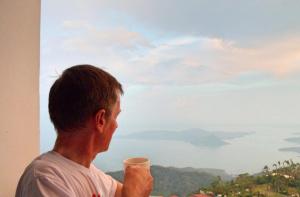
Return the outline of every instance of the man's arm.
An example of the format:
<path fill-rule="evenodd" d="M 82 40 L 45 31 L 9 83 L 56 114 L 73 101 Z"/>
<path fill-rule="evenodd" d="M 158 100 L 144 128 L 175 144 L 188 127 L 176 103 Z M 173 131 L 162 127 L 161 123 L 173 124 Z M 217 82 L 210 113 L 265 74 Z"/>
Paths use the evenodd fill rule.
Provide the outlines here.
<path fill-rule="evenodd" d="M 123 184 L 117 181 L 117 188 L 115 193 L 115 197 L 122 197 L 122 194 Z"/>

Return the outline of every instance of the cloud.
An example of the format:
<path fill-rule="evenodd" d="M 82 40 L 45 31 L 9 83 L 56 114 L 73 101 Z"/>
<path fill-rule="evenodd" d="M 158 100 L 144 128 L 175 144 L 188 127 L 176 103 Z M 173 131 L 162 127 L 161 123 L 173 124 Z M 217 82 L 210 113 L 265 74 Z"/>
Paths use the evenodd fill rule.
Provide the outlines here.
<path fill-rule="evenodd" d="M 49 50 L 47 61 L 52 63 L 54 58 L 50 54 L 59 53 L 56 63 L 64 64 L 70 62 L 90 62 L 106 68 L 126 83 L 131 84 L 155 85 L 159 84 L 170 85 L 193 85 L 213 83 L 223 83 L 246 76 L 250 84 L 252 75 L 258 75 L 261 81 L 265 75 L 268 79 L 284 79 L 299 71 L 299 37 L 300 27 L 297 20 L 299 13 L 297 9 L 299 2 L 275 0 L 242 2 L 231 0 L 225 2 L 205 0 L 201 1 L 193 0 L 188 2 L 168 0 L 164 1 L 137 1 L 127 0 L 123 1 L 105 0 L 98 1 L 92 0 L 81 1 L 77 0 L 70 6 L 66 6 L 72 1 L 61 2 L 64 6 L 59 6 L 60 1 L 43 2 L 44 11 L 42 19 L 47 21 L 49 30 L 56 30 L 51 34 L 61 38 L 49 39 L 44 51 Z M 61 29 L 56 28 L 58 23 L 62 24 Z M 257 76 L 252 78 L 257 81 Z M 47 34 L 47 38 L 52 37 Z"/>
<path fill-rule="evenodd" d="M 91 25 L 87 22 L 83 20 L 66 20 L 62 22 L 62 26 L 65 28 L 72 29 L 80 29 L 78 28 L 87 29 L 93 29 L 93 26 Z"/>
<path fill-rule="evenodd" d="M 239 47 L 234 41 L 228 41 L 218 38 L 184 37 L 166 41 L 151 49 L 143 56 L 135 58 L 127 62 L 129 70 L 134 70 L 129 77 L 135 80 L 136 83 L 155 84 L 188 85 L 219 82 L 224 82 L 238 77 L 247 73 L 256 73 L 259 75 L 265 75 L 276 80 L 281 78 L 285 78 L 300 71 L 300 38 L 289 38 L 269 43 L 262 43 L 254 48 Z"/>
<path fill-rule="evenodd" d="M 123 126 L 134 125 L 138 128 L 152 127 L 163 128 L 199 126 L 203 123 L 277 123 L 281 122 L 294 123 L 299 115 L 299 110 L 296 104 L 299 99 L 300 47 L 299 1 L 268 0 L 264 1 L 239 1 L 233 0 L 223 1 L 199 0 L 183 1 L 172 0 L 160 1 L 149 1 L 79 0 L 53 1 L 42 1 L 42 12 L 41 95 L 41 103 L 46 103 L 46 96 L 53 81 L 65 68 L 75 64 L 88 63 L 103 67 L 114 75 L 125 85 L 126 93 L 123 97 L 126 101 Z"/>
<path fill-rule="evenodd" d="M 283 37 L 279 40 L 270 40 L 254 44 L 252 47 L 247 47 L 234 40 L 228 40 L 216 37 L 190 36 L 175 36 L 163 39 L 159 41 L 155 40 L 151 40 L 140 32 L 132 31 L 125 27 L 99 28 L 92 24 L 81 21 L 64 21 L 63 26 L 71 34 L 62 43 L 63 49 L 79 55 L 94 56 L 100 62 L 105 62 L 105 66 L 124 81 L 129 84 L 160 85 L 192 85 L 212 83 L 224 83 L 231 80 L 240 78 L 240 76 L 247 76 L 250 83 L 265 76 L 269 79 L 277 80 L 285 78 L 300 71 L 300 38 L 296 36 L 292 37 Z M 254 76 L 252 82 L 250 79 L 252 74 Z M 257 74 L 259 78 L 255 77 Z"/>
<path fill-rule="evenodd" d="M 101 52 L 109 51 L 116 48 L 119 50 L 136 50 L 140 48 L 147 47 L 151 47 L 151 46 L 147 39 L 137 32 L 129 30 L 123 27 L 103 28 L 99 28 L 84 21 L 72 21 L 68 20 L 63 22 L 63 27 L 70 32 L 70 37 L 63 41 L 63 47 L 67 50 L 73 51 L 90 52 L 98 53 Z M 72 32 L 77 31 L 77 34 L 72 36 Z"/>
<path fill-rule="evenodd" d="M 154 28 L 163 32 L 175 32 L 182 35 L 189 34 L 208 37 L 223 37 L 227 39 L 246 38 L 244 39 L 262 37 L 266 38 L 270 36 L 288 34 L 293 32 L 300 33 L 300 26 L 297 20 L 300 16 L 298 9 L 300 2 L 293 0 L 289 1 L 279 0 L 251 1 L 246 1 L 226 0 L 228 1 L 198 0 L 185 1 L 177 0 L 169 0 L 161 1 L 157 0 L 147 1 L 139 1 L 127 0 L 121 1 L 107 0 L 103 0 L 96 3 L 93 1 L 84 1 L 85 4 L 89 4 L 96 13 L 97 9 L 105 7 L 107 9 L 115 10 L 120 15 L 127 16 L 134 19 L 139 23 L 150 28 Z"/>
<path fill-rule="evenodd" d="M 254 48 L 242 48 L 234 45 L 227 47 L 225 46 L 218 61 L 219 63 L 223 63 L 229 65 L 228 69 L 230 73 L 235 74 L 253 71 L 262 72 L 273 75 L 275 77 L 279 78 L 283 77 L 287 77 L 295 72 L 300 71 L 300 46 L 299 48 L 300 41 L 300 37 L 295 37 L 293 38 L 283 38 L 280 40 L 274 40 L 270 42 L 264 42 Z"/>
<path fill-rule="evenodd" d="M 121 1 L 111 0 L 66 0 L 64 1 L 53 0 L 42 2 L 42 13 L 44 22 L 50 23 L 54 25 L 62 19 L 82 19 L 104 23 L 113 23 L 124 24 L 128 22 L 133 25 L 138 24 L 148 29 L 154 29 L 163 34 L 167 32 L 183 35 L 190 34 L 197 36 L 212 37 L 221 37 L 227 39 L 241 39 L 245 41 L 254 40 L 261 37 L 266 38 L 292 34 L 300 34 L 300 26 L 298 20 L 300 16 L 299 8 L 300 2 L 296 0 L 284 1 L 286 0 L 244 1 L 228 0 L 224 1 L 208 0 L 192 0 L 188 1 L 172 0 L 157 1 L 159 0 L 143 1 L 125 0 Z"/>

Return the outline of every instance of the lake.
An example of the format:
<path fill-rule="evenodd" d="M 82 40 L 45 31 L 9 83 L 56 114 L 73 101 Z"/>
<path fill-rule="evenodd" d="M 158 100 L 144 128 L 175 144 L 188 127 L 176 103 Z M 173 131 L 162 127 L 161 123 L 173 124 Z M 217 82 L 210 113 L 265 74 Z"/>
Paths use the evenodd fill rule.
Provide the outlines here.
<path fill-rule="evenodd" d="M 266 126 L 219 126 L 217 127 L 211 126 L 203 128 L 209 131 L 217 130 L 231 132 L 237 131 L 254 132 L 254 133 L 243 137 L 230 140 L 227 140 L 228 144 L 218 148 L 198 147 L 188 143 L 178 141 L 158 140 L 145 140 L 123 139 L 113 139 L 108 152 L 98 155 L 94 162 L 98 167 L 106 171 L 113 171 L 122 169 L 122 162 L 125 158 L 139 156 L 145 156 L 150 158 L 152 164 L 165 166 L 184 167 L 207 168 L 213 168 L 224 169 L 227 173 L 235 175 L 243 172 L 253 173 L 260 172 L 265 165 L 271 167 L 274 162 L 291 159 L 295 162 L 299 162 L 299 154 L 291 152 L 282 152 L 277 149 L 296 145 L 285 140 L 286 138 L 298 136 L 294 134 L 300 131 L 300 126 L 280 126 L 276 127 Z"/>

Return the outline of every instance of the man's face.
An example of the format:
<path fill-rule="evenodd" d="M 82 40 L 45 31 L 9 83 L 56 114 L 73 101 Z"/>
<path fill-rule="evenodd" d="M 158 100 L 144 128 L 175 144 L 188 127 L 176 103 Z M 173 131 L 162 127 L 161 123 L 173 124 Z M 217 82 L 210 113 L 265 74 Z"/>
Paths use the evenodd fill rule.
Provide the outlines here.
<path fill-rule="evenodd" d="M 121 111 L 120 106 L 120 96 L 118 93 L 116 103 L 112 106 L 111 111 L 111 112 L 110 116 L 106 119 L 106 123 L 103 136 L 103 146 L 104 150 L 102 151 L 106 151 L 108 148 L 112 138 L 113 133 L 114 133 L 118 126 L 117 119 L 118 116 Z"/>

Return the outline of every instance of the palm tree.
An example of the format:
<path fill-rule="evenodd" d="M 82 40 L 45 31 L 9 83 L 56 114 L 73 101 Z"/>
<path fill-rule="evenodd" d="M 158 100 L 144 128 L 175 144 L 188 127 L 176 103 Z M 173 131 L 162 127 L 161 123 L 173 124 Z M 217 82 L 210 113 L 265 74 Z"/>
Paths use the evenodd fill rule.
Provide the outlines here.
<path fill-rule="evenodd" d="M 287 167 L 285 169 L 285 173 L 289 175 L 289 176 L 293 175 L 291 173 L 291 168 L 289 160 L 285 160 L 283 163 L 283 164 L 286 163 L 287 165 Z"/>
<path fill-rule="evenodd" d="M 275 167 L 275 173 L 277 173 L 277 164 L 275 163 L 274 162 L 273 167 Z"/>
<path fill-rule="evenodd" d="M 263 169 L 263 170 L 266 176 L 267 175 L 269 174 L 269 168 L 266 164 Z"/>
<path fill-rule="evenodd" d="M 289 160 L 287 160 L 283 161 L 288 165 L 286 166 L 290 166 L 290 164 Z"/>
<path fill-rule="evenodd" d="M 290 159 L 291 173 L 293 177 L 296 177 L 297 173 L 297 165 L 294 163 L 292 159 Z"/>
<path fill-rule="evenodd" d="M 290 159 L 291 166 L 292 165 L 294 165 L 294 163 L 292 159 Z"/>

